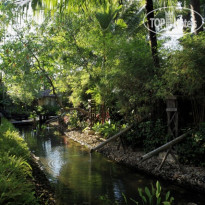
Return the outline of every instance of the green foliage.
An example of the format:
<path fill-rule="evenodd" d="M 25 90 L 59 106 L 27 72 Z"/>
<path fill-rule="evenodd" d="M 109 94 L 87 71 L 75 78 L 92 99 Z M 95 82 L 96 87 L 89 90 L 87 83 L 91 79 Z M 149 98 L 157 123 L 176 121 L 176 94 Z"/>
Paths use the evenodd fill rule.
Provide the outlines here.
<path fill-rule="evenodd" d="M 125 137 L 126 143 L 132 147 L 132 148 L 141 147 L 143 146 L 143 142 L 144 136 L 143 137 L 141 130 L 137 127 L 139 126 L 133 126 L 132 129 L 131 129 L 126 133 Z"/>
<path fill-rule="evenodd" d="M 193 133 L 189 135 L 186 139 L 177 146 L 177 154 L 178 152 L 180 162 L 184 164 L 192 164 L 197 166 L 201 166 L 205 167 L 204 155 L 205 151 L 205 123 L 201 123 L 196 131 L 193 131 Z"/>
<path fill-rule="evenodd" d="M 172 197 L 170 197 L 170 192 L 167 192 L 164 201 L 162 198 L 162 193 L 161 195 L 162 190 L 159 181 L 157 181 L 156 184 L 156 188 L 152 185 L 151 189 L 150 189 L 147 187 L 145 187 L 144 192 L 140 187 L 138 190 L 139 195 L 141 199 L 141 203 L 140 204 L 146 205 L 162 205 L 160 204 L 167 205 L 171 205 L 174 200 L 174 198 Z M 132 199 L 132 201 L 136 203 L 137 204 L 139 204 L 139 203 Z"/>
<path fill-rule="evenodd" d="M 29 157 L 29 151 L 27 146 L 23 139 L 19 136 L 19 134 L 13 126 L 13 125 L 3 118 L 2 120 L 2 124 L 0 127 L 0 132 L 1 136 L 0 141 L 0 148 L 1 146 L 0 152 L 5 153 L 9 153 L 9 155 L 19 157 L 23 157 L 24 159 L 28 159 Z"/>
<path fill-rule="evenodd" d="M 31 181 L 32 177 L 32 171 L 30 166 L 28 162 L 29 158 L 29 151 L 27 146 L 23 139 L 19 135 L 19 134 L 16 130 L 11 123 L 4 119 L 3 118 L 0 128 L 0 187 L 0 204 L 9 204 L 14 205 L 19 204 L 23 204 L 27 205 L 32 204 L 38 204 L 37 200 L 34 195 L 34 187 Z"/>
<path fill-rule="evenodd" d="M 45 105 L 41 106 L 37 106 L 37 113 L 43 115 L 56 115 L 59 110 L 59 106 L 57 105 Z"/>
<path fill-rule="evenodd" d="M 33 21 L 25 21 L 26 27 L 16 29 L 15 26 L 17 19 L 14 20 L 13 25 L 14 29 L 14 33 L 12 37 L 7 39 L 0 49 L 0 55 L 2 59 L 2 63 L 0 64 L 0 68 L 5 74 L 3 77 L 3 81 L 7 88 L 8 93 L 14 102 L 22 102 L 30 104 L 38 97 L 39 90 L 46 89 L 51 89 L 56 91 L 56 93 L 60 92 L 63 88 L 62 82 L 57 80 L 59 76 L 63 76 L 65 72 L 60 72 L 58 65 L 62 63 L 60 63 L 61 59 L 58 54 L 62 55 L 54 45 L 58 46 L 62 48 L 59 44 L 61 39 L 58 37 L 51 38 L 50 27 L 46 25 L 49 18 L 45 20 L 45 24 L 41 24 L 40 26 Z M 35 31 L 34 33 L 32 30 L 33 28 Z M 59 89 L 55 88 L 58 87 Z"/>
<path fill-rule="evenodd" d="M 106 138 L 108 138 L 112 136 L 117 133 L 119 129 L 119 125 L 118 125 L 115 123 L 110 123 L 106 121 L 104 124 L 102 124 L 98 122 L 91 128 L 95 131 L 95 132 L 100 134 Z"/>
<path fill-rule="evenodd" d="M 143 142 L 143 147 L 146 152 L 153 150 L 162 145 L 166 143 L 167 137 L 167 136 L 166 132 L 165 127 L 160 119 L 159 118 L 156 122 L 150 121 L 144 122 L 139 124 L 139 129 L 141 130 L 140 132 L 144 139 Z"/>
<path fill-rule="evenodd" d="M 168 57 L 166 58 L 165 67 L 162 71 L 164 70 L 164 75 L 163 73 L 162 79 L 164 80 L 163 84 L 160 88 L 158 94 L 160 95 L 164 93 L 165 95 L 169 94 L 182 93 L 183 95 L 187 95 L 191 96 L 195 95 L 200 91 L 204 84 L 205 76 L 205 63 L 204 59 L 205 53 L 205 41 L 204 43 L 205 34 L 203 31 L 198 35 L 187 35 L 180 41 L 181 49 L 176 51 L 170 52 L 168 53 Z M 165 88 L 166 92 L 163 91 Z"/>
<path fill-rule="evenodd" d="M 103 203 L 104 204 L 110 205 L 108 204 L 112 205 L 110 204 L 114 205 L 118 205 L 119 204 L 116 200 L 113 204 L 112 200 L 109 199 L 108 195 L 103 195 L 105 196 L 100 196 L 99 198 Z"/>
<path fill-rule="evenodd" d="M 102 30 L 104 31 L 108 29 L 111 23 L 112 22 L 119 11 L 120 9 L 120 7 L 118 7 L 111 2 L 112 3 L 107 2 L 97 13 L 96 11 L 96 18 L 98 21 L 100 25 Z"/>
<path fill-rule="evenodd" d="M 80 127 L 80 120 L 78 114 L 78 112 L 74 110 L 75 111 L 71 111 L 68 115 L 67 113 L 66 116 L 68 119 L 68 125 L 69 123 L 68 128 L 76 128 Z"/>
<path fill-rule="evenodd" d="M 139 123 L 136 127 L 135 125 L 132 130 L 127 133 L 126 138 L 127 142 L 133 146 L 133 147 L 138 146 L 142 146 L 145 151 L 147 152 L 152 150 L 166 143 L 167 139 L 167 136 L 165 126 L 162 122 L 162 120 L 158 119 L 156 122 L 152 121 L 148 121 Z"/>
<path fill-rule="evenodd" d="M 0 55 L 1 59 L 0 68 L 4 74 L 2 81 L 6 87 L 7 93 L 15 104 L 21 105 L 21 103 L 32 105 L 37 98 L 40 90 L 45 89 L 55 90 L 57 94 L 61 92 L 65 104 L 75 107 L 81 105 L 87 106 L 87 100 L 92 97 L 98 106 L 103 105 L 124 117 L 125 122 L 130 121 L 137 115 L 143 116 L 153 111 L 159 98 L 164 100 L 167 95 L 174 94 L 187 95 L 195 99 L 200 96 L 204 97 L 205 67 L 204 58 L 205 54 L 204 31 L 199 35 L 187 35 L 179 41 L 181 46 L 178 50 L 165 52 L 161 49 L 161 67 L 156 70 L 153 64 L 153 60 L 146 29 L 142 26 L 144 1 L 122 1 L 115 0 L 95 1 L 52 1 L 44 0 L 43 5 L 53 14 L 45 13 L 45 21 L 39 25 L 33 20 L 27 20 L 23 21 L 24 26 L 16 28 L 17 20 L 12 13 L 13 5 L 8 4 L 8 12 L 5 8 L 5 4 L 1 4 L 1 11 L 0 22 L 8 24 L 12 19 L 13 29 L 11 38 L 3 39 L 6 33 L 6 29 L 0 28 L 0 38 L 5 41 L 0 47 Z M 134 131 L 126 137 L 133 146 L 137 140 L 136 136 L 142 140 L 146 151 L 153 149 L 167 141 L 163 126 L 158 122 L 147 122 L 140 125 L 136 135 Z M 115 125 L 104 124 L 106 126 L 95 125 L 107 138 L 116 131 Z M 78 127 L 81 123 L 76 113 L 72 113 L 70 117 L 70 127 Z M 177 1 L 155 1 L 155 7 L 163 5 L 175 5 Z M 40 111 L 44 114 L 54 112 L 53 108 L 45 107 Z M 9 102 L 2 100 L 3 105 Z M 200 106 L 204 108 L 203 101 Z"/>
<path fill-rule="evenodd" d="M 15 34 L 12 38 L 7 40 L 1 48 L 1 53 L 2 62 L 0 67 L 4 71 L 5 75 L 3 80 L 8 89 L 8 93 L 15 102 L 22 101 L 28 104 L 32 102 L 38 94 L 42 87 L 50 88 L 54 86 L 57 92 L 69 92 L 69 100 L 75 107 L 82 103 L 87 104 L 87 100 L 91 95 L 98 105 L 104 103 L 111 109 L 115 101 L 116 109 L 121 113 L 130 113 L 138 112 L 142 113 L 147 112 L 150 108 L 150 80 L 154 75 L 150 49 L 146 39 L 146 35 L 138 33 L 134 38 L 129 36 L 124 17 L 120 13 L 127 10 L 117 1 L 105 1 L 91 4 L 87 2 L 84 12 L 76 9 L 77 15 L 71 12 L 63 14 L 56 13 L 52 23 L 48 23 L 48 20 L 39 25 L 33 21 L 25 23 L 27 27 L 16 30 Z M 48 15 L 46 19 L 52 18 Z"/>
<path fill-rule="evenodd" d="M 31 177 L 31 168 L 27 162 L 23 159 L 19 157 L 13 156 L 9 156 L 8 154 L 4 154 L 0 153 L 2 154 L 0 160 L 0 190 L 1 194 L 0 199 L 0 204 L 37 204 L 36 200 L 34 196 L 33 188 L 33 184 L 29 181 L 28 177 Z"/>
<path fill-rule="evenodd" d="M 154 149 L 166 143 L 167 139 L 166 128 L 162 121 L 163 120 L 158 119 L 157 121 L 147 121 L 139 123 L 137 126 L 133 126 L 133 127 L 125 136 L 126 142 L 134 148 L 137 147 L 142 147 L 146 153 L 147 152 L 151 151 Z"/>
<path fill-rule="evenodd" d="M 150 189 L 147 187 L 145 187 L 144 191 L 142 188 L 138 188 L 138 195 L 141 200 L 140 202 L 139 202 L 134 199 L 130 198 L 130 201 L 129 200 L 123 192 L 122 195 L 124 199 L 124 204 L 129 204 L 129 202 L 139 205 L 169 205 L 173 204 L 174 198 L 170 195 L 170 191 L 167 192 L 165 196 L 162 193 L 162 189 L 160 184 L 158 180 L 156 183 L 156 187 L 155 188 L 152 184 Z M 118 204 L 117 200 L 113 203 L 106 194 L 105 196 L 100 196 L 100 199 L 106 204 Z"/>

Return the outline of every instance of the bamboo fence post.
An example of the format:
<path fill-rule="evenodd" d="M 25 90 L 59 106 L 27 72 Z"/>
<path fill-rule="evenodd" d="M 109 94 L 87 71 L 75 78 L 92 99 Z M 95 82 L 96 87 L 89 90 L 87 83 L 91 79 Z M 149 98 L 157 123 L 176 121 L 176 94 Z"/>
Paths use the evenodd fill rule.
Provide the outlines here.
<path fill-rule="evenodd" d="M 119 132 L 104 142 L 103 142 L 96 147 L 90 150 L 91 154 L 93 151 L 97 151 L 96 150 L 101 148 L 107 144 L 108 143 L 116 139 L 126 132 L 130 130 L 134 125 L 135 124 L 133 124 L 129 126 L 123 130 Z M 150 116 L 151 114 L 149 113 L 146 117 L 142 118 L 138 123 L 142 122 L 144 120 Z"/>
<path fill-rule="evenodd" d="M 169 148 L 167 152 L 166 153 L 166 154 L 163 159 L 158 169 L 159 170 L 162 168 L 169 154 L 170 154 L 171 148 Z"/>
<path fill-rule="evenodd" d="M 152 157 L 162 151 L 170 148 L 174 145 L 176 144 L 185 138 L 192 130 L 191 130 L 186 133 L 180 136 L 169 142 L 154 150 L 148 153 L 141 157 L 140 161 L 137 163 L 140 163 Z"/>
<path fill-rule="evenodd" d="M 130 126 L 129 126 L 123 130 L 116 134 L 115 135 L 104 142 L 103 142 L 96 147 L 90 150 L 91 154 L 94 150 L 95 151 L 101 148 L 107 144 L 108 143 L 116 139 L 124 133 L 131 129 L 133 125 L 132 125 Z"/>

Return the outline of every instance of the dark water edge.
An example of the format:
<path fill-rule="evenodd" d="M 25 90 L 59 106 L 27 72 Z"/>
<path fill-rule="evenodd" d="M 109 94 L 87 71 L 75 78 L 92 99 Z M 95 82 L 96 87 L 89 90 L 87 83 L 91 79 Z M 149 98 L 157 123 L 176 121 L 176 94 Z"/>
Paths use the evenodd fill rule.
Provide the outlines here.
<path fill-rule="evenodd" d="M 116 201 L 119 204 L 125 204 L 123 194 L 125 195 L 128 200 L 128 204 L 135 204 L 129 199 L 132 198 L 138 200 L 137 192 L 138 188 L 150 187 L 151 183 L 155 184 L 157 180 L 154 178 L 144 174 L 138 173 L 134 170 L 118 164 L 109 160 L 98 153 L 94 153 L 90 154 L 88 149 L 62 135 L 53 129 L 47 129 L 39 135 L 36 132 L 32 131 L 30 127 L 20 127 L 20 131 L 23 137 L 26 141 L 32 153 L 39 157 L 39 160 L 50 182 L 54 186 L 57 198 L 57 204 L 62 205 L 73 204 L 95 204 L 99 205 L 114 204 Z M 160 183 L 164 192 L 171 191 L 171 195 L 175 198 L 175 204 L 183 205 L 189 202 L 193 202 L 199 205 L 205 205 L 205 199 L 201 194 L 187 190 L 164 181 L 160 181 Z"/>

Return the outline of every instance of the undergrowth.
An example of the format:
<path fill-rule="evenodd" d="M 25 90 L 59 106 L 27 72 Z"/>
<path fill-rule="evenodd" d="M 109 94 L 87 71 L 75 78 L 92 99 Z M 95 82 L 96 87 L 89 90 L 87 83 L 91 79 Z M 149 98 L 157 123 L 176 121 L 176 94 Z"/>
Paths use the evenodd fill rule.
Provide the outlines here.
<path fill-rule="evenodd" d="M 21 204 L 30 205 L 30 204 L 34 205 L 39 204 L 35 196 L 34 187 L 33 183 L 31 182 L 32 176 L 32 171 L 30 166 L 28 162 L 29 158 L 29 151 L 27 146 L 23 139 L 19 135 L 19 134 L 16 130 L 12 124 L 5 119 L 2 119 L 2 123 L 0 127 L 0 204 L 5 204 L 16 205 Z"/>
<path fill-rule="evenodd" d="M 135 200 L 137 199 L 128 198 L 123 192 L 122 194 L 124 201 L 123 205 L 124 204 L 127 205 L 131 203 L 132 201 L 132 204 L 141 205 L 172 205 L 174 200 L 174 199 L 171 195 L 169 190 L 166 194 L 164 193 L 162 193 L 162 188 L 158 180 L 157 182 L 155 188 L 152 184 L 151 187 L 152 188 L 145 187 L 144 189 L 140 188 L 138 188 L 137 198 L 139 199 Z M 109 199 L 108 195 L 104 195 L 106 196 L 100 196 L 100 200 L 104 202 L 104 204 L 111 205 L 119 205 L 118 201 L 113 202 L 113 201 Z"/>
<path fill-rule="evenodd" d="M 91 128 L 97 133 L 100 134 L 105 138 L 108 138 L 112 136 L 118 132 L 119 130 L 119 124 L 115 123 L 116 124 L 112 123 L 106 122 L 103 124 L 102 124 L 98 122 Z"/>

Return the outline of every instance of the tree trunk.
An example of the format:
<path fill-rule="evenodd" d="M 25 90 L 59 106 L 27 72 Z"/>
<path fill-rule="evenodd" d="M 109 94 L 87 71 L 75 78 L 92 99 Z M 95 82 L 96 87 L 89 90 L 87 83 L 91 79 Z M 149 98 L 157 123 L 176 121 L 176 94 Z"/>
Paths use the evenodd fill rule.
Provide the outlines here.
<path fill-rule="evenodd" d="M 38 65 L 38 67 L 42 72 L 43 74 L 46 78 L 48 82 L 52 88 L 53 93 L 55 97 L 56 101 L 63 110 L 65 111 L 65 109 L 56 91 L 56 88 L 55 87 L 52 79 L 48 74 L 42 65 L 36 54 L 33 52 L 32 47 L 31 49 L 28 43 L 27 48 L 28 48 L 35 59 Z M 22 41 L 21 40 L 22 44 L 26 44 Z"/>
<path fill-rule="evenodd" d="M 190 0 L 191 11 L 192 19 L 192 20 L 194 24 L 194 33 L 197 34 L 202 31 L 203 31 L 203 26 L 201 26 L 202 24 L 202 18 L 196 13 L 197 11 L 200 15 L 200 0 Z"/>
<path fill-rule="evenodd" d="M 155 31 L 156 33 L 156 29 L 154 23 L 152 23 L 151 19 L 154 19 L 154 12 L 151 11 L 155 10 L 153 8 L 153 1 L 151 0 L 146 0 L 146 9 L 147 17 L 149 32 L 149 36 L 151 44 L 151 48 L 154 64 L 155 67 L 159 67 L 159 60 L 157 48 L 157 37 Z"/>

